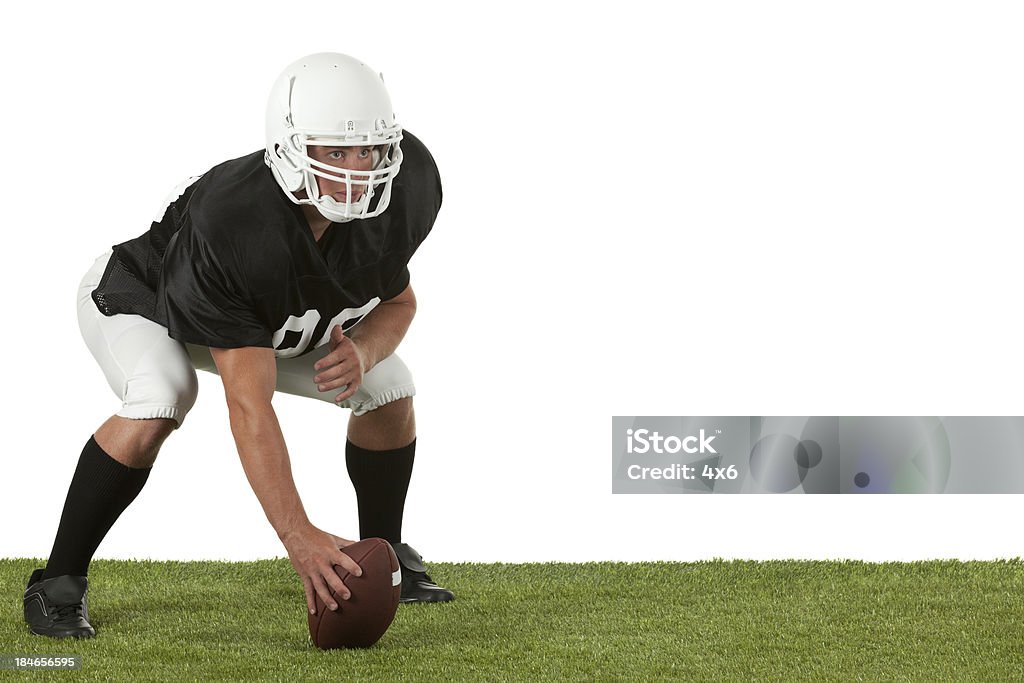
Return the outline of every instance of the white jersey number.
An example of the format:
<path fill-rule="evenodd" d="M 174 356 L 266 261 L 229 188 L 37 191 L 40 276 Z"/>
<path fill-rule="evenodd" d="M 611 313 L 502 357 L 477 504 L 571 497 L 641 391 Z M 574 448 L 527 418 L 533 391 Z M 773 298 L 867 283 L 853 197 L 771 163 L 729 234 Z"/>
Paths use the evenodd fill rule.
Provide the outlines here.
<path fill-rule="evenodd" d="M 344 327 L 349 320 L 362 318 L 380 303 L 380 297 L 375 297 L 366 304 L 358 308 L 346 308 L 332 318 L 320 339 L 310 348 L 309 343 L 321 319 L 321 314 L 315 309 L 310 309 L 301 316 L 291 315 L 279 330 L 275 332 L 272 338 L 272 343 L 277 357 L 286 358 L 297 356 L 312 348 L 317 348 L 329 342 L 331 330 L 337 325 Z M 299 341 L 292 347 L 278 350 L 277 347 L 284 341 L 285 335 L 289 332 L 296 332 L 301 335 Z"/>

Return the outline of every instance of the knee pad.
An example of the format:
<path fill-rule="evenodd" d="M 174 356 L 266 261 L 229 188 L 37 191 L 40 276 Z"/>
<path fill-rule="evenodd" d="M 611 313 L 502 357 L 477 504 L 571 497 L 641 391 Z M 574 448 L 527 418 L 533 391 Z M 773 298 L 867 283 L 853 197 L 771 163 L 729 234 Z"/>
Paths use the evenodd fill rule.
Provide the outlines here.
<path fill-rule="evenodd" d="M 364 374 L 363 384 L 345 404 L 352 409 L 352 415 L 358 416 L 394 401 L 416 395 L 411 371 L 397 355 L 393 354 L 377 364 L 369 373 Z"/>
<path fill-rule="evenodd" d="M 179 428 L 195 403 L 198 395 L 198 382 L 195 371 L 191 366 L 178 363 L 158 368 L 152 366 L 129 377 L 125 383 L 122 408 L 117 414 L 123 417 L 139 419 L 154 418 L 170 418 L 175 420 Z"/>

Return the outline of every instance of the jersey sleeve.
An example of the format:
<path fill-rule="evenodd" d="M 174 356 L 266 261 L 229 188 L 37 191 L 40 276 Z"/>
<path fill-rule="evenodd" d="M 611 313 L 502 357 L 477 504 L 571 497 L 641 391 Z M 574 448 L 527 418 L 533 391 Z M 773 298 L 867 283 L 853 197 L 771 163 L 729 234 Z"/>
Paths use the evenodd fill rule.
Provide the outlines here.
<path fill-rule="evenodd" d="M 410 283 L 410 273 L 407 265 L 401 267 L 398 273 L 394 275 L 390 283 L 386 285 L 382 298 L 383 302 L 395 297 L 402 293 Z"/>
<path fill-rule="evenodd" d="M 388 300 L 402 293 L 410 282 L 409 262 L 432 230 L 443 201 L 443 192 L 439 172 L 433 158 L 422 142 L 406 131 L 407 139 L 403 141 L 403 149 L 408 152 L 402 171 L 395 179 L 397 194 L 404 209 L 403 220 L 391 225 L 384 250 L 385 255 L 381 261 L 380 280 L 382 288 L 381 300 Z"/>
<path fill-rule="evenodd" d="M 248 294 L 244 266 L 230 250 L 216 249 L 187 224 L 175 236 L 165 253 L 158 297 L 158 306 L 162 306 L 170 337 L 182 342 L 218 348 L 271 347 L 272 333 L 260 314 L 257 302 Z"/>

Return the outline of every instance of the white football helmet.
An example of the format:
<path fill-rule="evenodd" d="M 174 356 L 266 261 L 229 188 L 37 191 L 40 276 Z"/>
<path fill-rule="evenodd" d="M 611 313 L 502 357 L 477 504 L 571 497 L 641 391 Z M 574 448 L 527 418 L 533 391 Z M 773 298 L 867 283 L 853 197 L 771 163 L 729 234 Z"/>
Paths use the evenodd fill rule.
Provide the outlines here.
<path fill-rule="evenodd" d="M 393 180 L 400 168 L 402 129 L 396 122 L 390 98 L 384 85 L 382 76 L 354 58 L 339 53 L 318 53 L 300 59 L 288 66 L 275 82 L 269 98 L 266 116 L 266 149 L 265 160 L 285 194 L 295 203 L 314 205 L 323 216 L 334 222 L 368 218 L 381 214 L 389 204 Z M 307 145 L 338 146 L 382 146 L 373 150 L 373 168 L 368 171 L 350 171 L 322 163 L 308 156 Z M 347 184 L 346 202 L 337 202 L 332 196 L 320 196 L 316 176 Z M 358 201 L 352 202 L 352 185 L 365 187 Z M 293 194 L 305 189 L 306 197 L 301 199 Z"/>

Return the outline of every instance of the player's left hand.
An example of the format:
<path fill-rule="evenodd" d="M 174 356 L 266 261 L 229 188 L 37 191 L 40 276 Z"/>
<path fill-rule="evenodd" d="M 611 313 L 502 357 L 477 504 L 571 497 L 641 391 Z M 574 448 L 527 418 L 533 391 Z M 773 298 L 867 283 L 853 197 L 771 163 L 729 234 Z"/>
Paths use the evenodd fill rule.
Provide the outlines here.
<path fill-rule="evenodd" d="M 366 354 L 353 340 L 345 336 L 340 325 L 336 325 L 332 328 L 329 343 L 330 351 L 313 366 L 317 372 L 314 379 L 319 391 L 323 392 L 343 387 L 343 391 L 334 398 L 335 402 L 341 402 L 352 396 L 362 383 L 367 366 Z"/>

